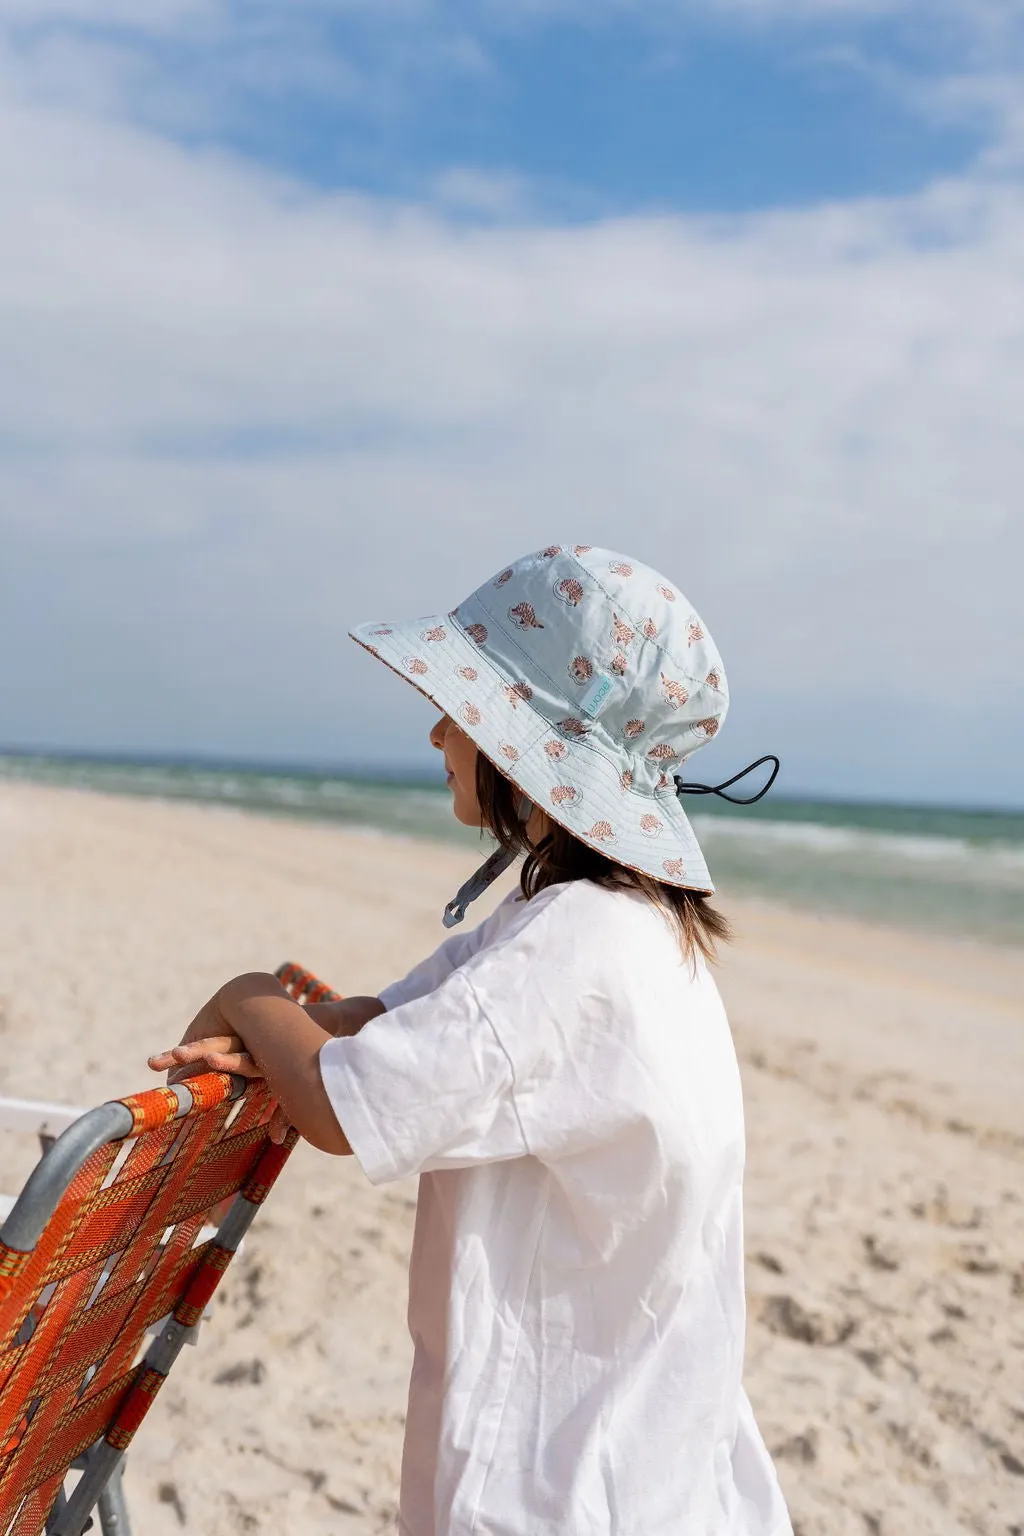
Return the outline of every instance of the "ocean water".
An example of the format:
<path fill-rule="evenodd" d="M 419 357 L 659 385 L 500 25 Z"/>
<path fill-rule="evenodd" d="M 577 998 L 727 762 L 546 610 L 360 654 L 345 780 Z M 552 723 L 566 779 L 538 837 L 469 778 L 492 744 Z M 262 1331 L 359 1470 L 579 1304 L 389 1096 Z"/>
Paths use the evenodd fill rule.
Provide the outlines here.
<path fill-rule="evenodd" d="M 714 802 L 687 803 L 719 891 L 780 901 L 814 911 L 843 913 L 901 927 L 985 939 L 1004 945 L 1024 944 L 1024 813 L 790 799 L 775 795 L 745 810 Z M 278 816 L 297 817 L 471 845 L 481 840 L 451 818 L 449 795 L 443 784 L 427 781 L 404 782 L 365 772 L 321 772 L 189 763 L 105 761 L 99 759 L 0 754 L 0 777 L 109 792 L 223 805 Z"/>

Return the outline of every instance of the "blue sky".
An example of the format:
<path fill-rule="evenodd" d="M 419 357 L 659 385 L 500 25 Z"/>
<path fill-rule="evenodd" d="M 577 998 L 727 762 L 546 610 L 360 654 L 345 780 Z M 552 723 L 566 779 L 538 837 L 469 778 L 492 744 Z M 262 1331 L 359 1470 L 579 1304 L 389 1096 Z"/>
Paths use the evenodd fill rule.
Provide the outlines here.
<path fill-rule="evenodd" d="M 353 187 L 404 198 L 430 196 L 453 167 L 527 186 L 549 216 L 577 218 L 655 208 L 729 212 L 830 198 L 911 191 L 936 174 L 964 169 L 985 142 L 982 123 L 930 114 L 911 97 L 913 84 L 924 91 L 956 58 L 957 35 L 920 47 L 917 28 L 890 20 L 804 26 L 753 25 L 707 18 L 645 27 L 632 11 L 585 21 L 568 17 L 456 34 L 443 43 L 426 29 L 409 57 L 394 59 L 394 25 L 379 18 L 342 17 L 324 30 L 324 46 L 356 73 L 360 89 L 312 88 L 302 67 L 292 84 L 266 80 L 262 66 L 232 83 L 216 124 L 196 131 L 323 187 Z M 207 75 L 212 92 L 226 67 L 222 48 L 186 44 L 176 51 L 181 68 Z M 464 212 L 488 213 L 487 202 Z"/>
<path fill-rule="evenodd" d="M 938 175 L 962 173 L 986 149 L 994 130 L 992 84 L 1014 57 L 1022 29 L 1019 8 L 975 3 L 772 3 L 734 7 L 712 0 L 683 3 L 504 4 L 356 3 L 182 3 L 145 7 L 109 0 L 87 7 L 72 0 L 7 0 L 10 55 L 37 72 L 53 103 L 77 96 L 194 146 L 220 145 L 321 188 L 353 188 L 404 199 L 431 198 L 457 170 L 529 188 L 549 217 L 588 217 L 653 209 L 732 212 L 829 199 L 912 192 Z M 481 200 L 474 212 L 511 212 Z"/>
<path fill-rule="evenodd" d="M 1024 7 L 1016 0 L 519 0 L 459 4 L 387 0 L 0 0 L 0 321 L 6 341 L 0 368 L 0 736 L 10 745 L 425 762 L 423 705 L 388 686 L 344 638 L 347 624 L 380 614 L 442 610 L 524 548 L 565 539 L 618 547 L 666 570 L 704 613 L 728 660 L 736 704 L 718 753 L 722 768 L 784 742 L 794 790 L 1019 804 L 1024 661 L 1019 611 L 1024 395 Z M 287 691 L 304 727 L 284 729 L 272 705 Z"/>

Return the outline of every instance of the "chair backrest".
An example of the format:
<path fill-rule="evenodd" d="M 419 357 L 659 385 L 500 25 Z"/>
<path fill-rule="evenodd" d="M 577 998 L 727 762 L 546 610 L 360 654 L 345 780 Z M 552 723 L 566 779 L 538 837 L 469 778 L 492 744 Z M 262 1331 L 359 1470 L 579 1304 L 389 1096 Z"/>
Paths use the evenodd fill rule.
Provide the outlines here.
<path fill-rule="evenodd" d="M 39 1161 L 0 1231 L 0 1536 L 38 1536 L 43 1530 L 76 1536 L 118 1464 L 182 1346 L 201 1317 L 245 1232 L 278 1176 L 297 1138 L 293 1129 L 282 1146 L 271 1143 L 266 1130 L 273 1105 L 265 1084 L 223 1074 L 209 1074 L 100 1105 L 77 1120 Z M 324 1001 L 338 997 L 309 973 L 289 963 L 277 973 L 297 1001 Z M 196 1244 L 210 1213 L 235 1196 L 213 1239 Z M 65 1504 L 63 1486 L 68 1469 L 86 1455 L 84 1475 Z M 140 1361 L 145 1339 L 163 1318 L 165 1325 Z"/>

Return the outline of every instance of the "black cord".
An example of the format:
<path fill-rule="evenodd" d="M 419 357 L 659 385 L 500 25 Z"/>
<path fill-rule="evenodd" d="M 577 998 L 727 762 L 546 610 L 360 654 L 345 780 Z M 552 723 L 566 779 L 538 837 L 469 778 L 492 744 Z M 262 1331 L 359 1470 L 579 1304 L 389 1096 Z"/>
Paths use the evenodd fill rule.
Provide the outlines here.
<path fill-rule="evenodd" d="M 772 753 L 760 758 L 719 785 L 712 785 L 684 782 L 678 775 L 674 777 L 677 795 L 690 794 L 713 794 L 733 804 L 748 805 L 755 803 L 764 797 L 772 787 L 779 772 L 781 764 L 779 758 Z M 763 764 L 769 762 L 774 765 L 766 784 L 754 795 L 746 798 L 733 796 L 725 793 L 728 788 L 754 771 Z"/>

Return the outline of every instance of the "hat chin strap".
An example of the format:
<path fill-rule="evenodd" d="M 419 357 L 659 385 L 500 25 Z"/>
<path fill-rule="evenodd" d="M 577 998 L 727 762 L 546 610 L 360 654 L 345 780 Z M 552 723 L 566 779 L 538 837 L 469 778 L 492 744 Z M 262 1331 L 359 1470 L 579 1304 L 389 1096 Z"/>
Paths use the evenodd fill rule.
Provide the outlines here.
<path fill-rule="evenodd" d="M 780 770 L 780 760 L 775 754 L 766 754 L 718 785 L 685 782 L 679 775 L 674 776 L 677 797 L 687 794 L 713 795 L 731 803 L 739 805 L 751 805 L 762 799 L 771 789 Z M 767 762 L 773 765 L 767 781 L 761 789 L 749 796 L 730 795 L 725 791 Z"/>
<path fill-rule="evenodd" d="M 680 798 L 685 794 L 714 795 L 735 804 L 746 805 L 755 803 L 764 797 L 772 787 L 780 769 L 780 761 L 773 753 L 762 757 L 719 785 L 710 785 L 686 782 L 679 776 L 674 777 L 676 792 Z M 452 901 L 447 904 L 442 917 L 444 928 L 452 928 L 463 921 L 467 907 L 488 889 L 491 884 L 509 867 L 516 857 L 515 853 L 499 847 L 459 889 Z M 768 780 L 760 790 L 747 798 L 728 794 L 729 788 L 765 763 L 773 765 Z M 524 793 L 520 800 L 516 811 L 521 822 L 527 822 L 533 810 L 533 802 Z"/>
<path fill-rule="evenodd" d="M 500 846 L 489 857 L 459 889 L 454 897 L 445 907 L 442 919 L 444 928 L 454 927 L 463 921 L 467 907 L 487 890 L 502 873 L 515 861 L 516 853 Z M 525 795 L 521 795 L 517 809 L 518 819 L 524 823 L 528 821 L 533 810 L 533 802 Z"/>

